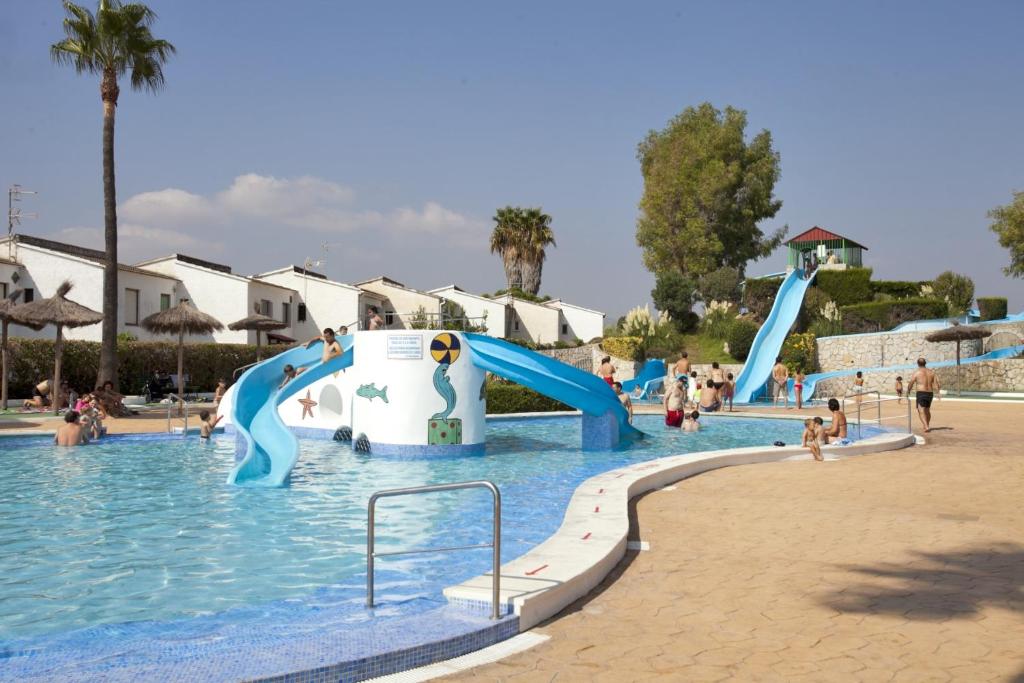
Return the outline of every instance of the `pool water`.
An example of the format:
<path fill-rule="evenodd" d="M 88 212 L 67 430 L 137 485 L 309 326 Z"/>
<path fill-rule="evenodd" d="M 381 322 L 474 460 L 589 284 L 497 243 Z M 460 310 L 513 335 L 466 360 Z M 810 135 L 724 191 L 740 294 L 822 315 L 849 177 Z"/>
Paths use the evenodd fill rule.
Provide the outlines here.
<path fill-rule="evenodd" d="M 0 641 L 10 641 L 102 624 L 192 617 L 312 595 L 329 585 L 333 600 L 347 600 L 353 620 L 364 619 L 366 503 L 371 493 L 383 489 L 478 479 L 494 480 L 503 496 L 502 562 L 518 557 L 556 531 L 575 488 L 590 476 L 614 468 L 671 454 L 798 441 L 802 427 L 798 421 L 707 419 L 698 434 L 665 429 L 659 416 L 637 416 L 636 423 L 650 438 L 610 452 L 580 452 L 580 418 L 563 417 L 490 421 L 486 454 L 451 458 L 384 458 L 355 453 L 346 445 L 328 441 L 302 440 L 301 457 L 287 489 L 262 489 L 227 486 L 223 482 L 234 460 L 232 436 L 223 436 L 204 446 L 195 439 L 116 438 L 76 449 L 57 449 L 44 440 L 0 440 L 4 476 L 0 478 Z M 377 529 L 378 551 L 490 541 L 491 499 L 486 491 L 472 490 L 382 500 L 378 504 Z M 378 614 L 409 602 L 444 603 L 440 590 L 489 569 L 489 549 L 382 559 L 377 563 Z"/>

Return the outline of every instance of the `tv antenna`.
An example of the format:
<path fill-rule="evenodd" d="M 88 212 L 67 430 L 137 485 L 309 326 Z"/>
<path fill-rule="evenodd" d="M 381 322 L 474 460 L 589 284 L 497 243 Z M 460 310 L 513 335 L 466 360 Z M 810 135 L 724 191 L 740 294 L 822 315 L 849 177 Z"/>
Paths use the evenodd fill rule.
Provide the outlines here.
<path fill-rule="evenodd" d="M 9 201 L 8 216 L 8 244 L 9 258 L 11 258 L 13 253 L 14 231 L 15 226 L 18 226 L 23 218 L 38 218 L 38 213 L 26 213 L 14 205 L 21 201 L 21 197 L 25 195 L 34 195 L 39 193 L 33 191 L 23 189 L 19 184 L 14 184 L 9 187 L 8 194 Z"/>

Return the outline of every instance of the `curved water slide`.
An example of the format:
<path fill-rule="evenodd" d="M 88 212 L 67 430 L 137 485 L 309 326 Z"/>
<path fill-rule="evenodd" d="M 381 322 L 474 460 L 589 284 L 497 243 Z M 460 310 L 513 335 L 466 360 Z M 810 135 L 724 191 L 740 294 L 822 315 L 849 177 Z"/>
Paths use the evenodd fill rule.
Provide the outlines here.
<path fill-rule="evenodd" d="M 279 487 L 286 485 L 299 454 L 298 440 L 280 417 L 278 409 L 283 401 L 322 378 L 351 366 L 353 362 L 353 335 L 337 338 L 343 353 L 325 363 L 321 361 L 322 343 L 308 349 L 303 346 L 291 349 L 255 365 L 243 374 L 234 387 L 234 401 L 231 408 L 231 420 L 237 432 L 238 448 L 244 447 L 244 456 L 236 463 L 226 483 L 253 486 Z M 283 369 L 286 364 L 305 370 L 282 388 L 278 388 L 283 378 Z"/>
<path fill-rule="evenodd" d="M 475 333 L 461 333 L 472 353 L 472 361 L 477 367 L 515 382 L 573 407 L 591 416 L 613 415 L 618 425 L 619 437 L 633 439 L 642 437 L 642 433 L 629 423 L 628 414 L 611 388 L 603 379 L 552 358 L 499 339 Z"/>
<path fill-rule="evenodd" d="M 794 270 L 785 279 L 780 287 L 768 317 L 757 333 L 750 349 L 747 360 L 737 378 L 734 403 L 749 403 L 753 397 L 766 383 L 787 336 L 799 314 L 806 291 L 813 281 L 817 271 L 805 279 L 803 270 Z"/>
<path fill-rule="evenodd" d="M 812 398 L 818 381 L 839 377 L 855 375 L 858 370 L 868 374 L 875 372 L 890 372 L 900 370 L 916 370 L 917 364 L 909 364 L 877 367 L 873 368 L 856 368 L 806 375 L 803 387 L 803 400 L 808 401 Z M 994 350 L 983 355 L 960 359 L 961 366 L 977 362 L 1010 358 L 1024 353 L 1024 344 Z M 928 368 L 956 367 L 956 360 L 929 363 Z M 795 395 L 792 379 L 789 383 L 789 392 L 790 400 L 795 402 Z"/>

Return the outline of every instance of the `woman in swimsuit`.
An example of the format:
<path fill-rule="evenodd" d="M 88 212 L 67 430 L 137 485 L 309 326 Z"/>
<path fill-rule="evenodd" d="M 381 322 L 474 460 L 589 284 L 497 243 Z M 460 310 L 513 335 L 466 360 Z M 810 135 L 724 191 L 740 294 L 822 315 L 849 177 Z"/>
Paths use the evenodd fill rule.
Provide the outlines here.
<path fill-rule="evenodd" d="M 794 390 L 797 410 L 802 409 L 802 392 L 805 376 L 801 369 L 798 369 L 795 376 L 794 385 Z"/>

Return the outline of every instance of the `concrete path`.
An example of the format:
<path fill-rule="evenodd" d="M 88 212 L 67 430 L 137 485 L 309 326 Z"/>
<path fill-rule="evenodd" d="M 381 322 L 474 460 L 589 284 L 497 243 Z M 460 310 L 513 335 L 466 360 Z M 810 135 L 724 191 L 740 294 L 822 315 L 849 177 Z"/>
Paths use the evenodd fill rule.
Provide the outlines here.
<path fill-rule="evenodd" d="M 649 552 L 631 552 L 599 589 L 536 630 L 552 637 L 547 643 L 504 660 L 454 677 L 450 680 L 541 681 L 721 680 L 782 681 L 1024 681 L 1024 451 L 1020 436 L 1024 413 L 1022 405 L 939 402 L 928 446 L 828 463 L 799 462 L 737 467 L 704 474 L 634 501 L 633 537 L 650 543 Z"/>

